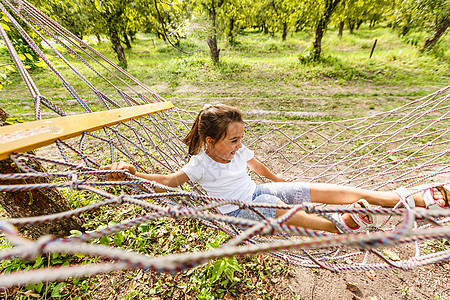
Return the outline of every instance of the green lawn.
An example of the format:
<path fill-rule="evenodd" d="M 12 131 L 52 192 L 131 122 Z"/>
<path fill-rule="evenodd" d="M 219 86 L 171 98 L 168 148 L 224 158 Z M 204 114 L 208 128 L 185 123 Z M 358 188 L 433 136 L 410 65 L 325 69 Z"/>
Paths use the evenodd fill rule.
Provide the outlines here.
<path fill-rule="evenodd" d="M 238 36 L 234 45 L 218 44 L 222 48 L 220 63 L 212 64 L 204 41 L 181 40 L 181 47 L 187 50 L 200 50 L 191 54 L 184 54 L 151 35 L 140 34 L 133 45 L 126 53 L 129 65 L 128 72 L 179 107 L 197 111 L 206 102 L 219 102 L 240 106 L 243 110 L 258 109 L 265 110 L 334 111 L 338 108 L 343 117 L 362 115 L 367 109 L 384 110 L 392 109 L 405 102 L 427 94 L 445 86 L 450 82 L 450 38 L 446 35 L 433 53 L 421 53 L 417 47 L 406 43 L 389 29 L 380 27 L 371 30 L 363 26 L 351 35 L 347 32 L 339 39 L 335 29 L 329 29 L 323 41 L 323 60 L 319 63 L 301 63 L 299 58 L 305 55 L 311 42 L 311 37 L 304 33 L 292 33 L 284 43 L 278 35 L 272 36 L 254 32 L 247 32 Z M 28 120 L 32 119 L 32 107 L 29 93 L 16 73 L 11 76 L 12 83 L 4 87 L 0 97 L 0 105 L 15 117 L 23 117 Z M 30 71 L 42 95 L 54 100 L 58 104 L 70 105 L 72 111 L 79 109 L 74 101 L 64 102 L 72 98 L 60 83 L 59 79 L 50 72 L 39 70 Z M 62 75 L 85 99 L 89 99 L 95 109 L 102 109 L 95 96 L 86 86 L 66 65 L 54 60 L 55 64 Z M 99 90 L 113 97 L 117 97 L 115 90 L 108 86 L 105 81 L 74 58 L 67 56 L 70 62 Z M 111 60 L 116 61 L 109 42 L 92 45 Z M 119 87 L 124 85 L 102 70 L 103 75 Z M 375 38 L 377 42 L 373 57 L 368 59 Z"/>

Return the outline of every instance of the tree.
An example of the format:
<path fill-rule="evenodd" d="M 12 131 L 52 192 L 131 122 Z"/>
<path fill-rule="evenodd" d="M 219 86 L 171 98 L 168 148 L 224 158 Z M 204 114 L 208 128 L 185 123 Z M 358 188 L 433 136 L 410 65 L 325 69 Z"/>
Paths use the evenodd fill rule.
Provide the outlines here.
<path fill-rule="evenodd" d="M 71 210 L 66 200 L 57 189 L 51 188 L 49 189 L 39 189 L 28 191 L 0 192 L 0 204 L 10 217 L 15 218 L 29 217 L 53 214 Z M 50 234 L 60 237 L 69 236 L 71 230 L 81 230 L 81 220 L 76 217 L 69 218 L 41 224 L 26 225 L 25 229 L 32 237 L 37 238 L 43 235 Z M 0 174 L 18 173 L 21 172 L 11 159 L 0 160 Z M 49 178 L 41 178 L 8 180 L 1 184 L 30 184 L 47 183 L 51 182 Z M 24 163 L 29 167 L 39 172 L 45 173 L 43 166 L 36 160 L 29 159 Z M 7 125 L 8 115 L 0 107 L 0 126 Z"/>
<path fill-rule="evenodd" d="M 11 41 L 11 43 L 18 55 L 25 65 L 25 68 L 30 69 L 35 69 L 39 67 L 45 67 L 46 65 L 15 27 L 11 21 L 2 13 L 0 13 L 0 24 L 2 32 L 0 35 L 3 39 Z M 7 55 L 3 64 L 0 67 L 0 91 L 4 85 L 11 83 L 11 82 L 8 78 L 9 74 L 16 72 L 17 70 L 14 66 L 11 56 Z M 41 40 L 39 36 L 33 31 L 20 19 L 16 19 L 17 22 L 26 33 L 35 41 L 37 46 L 42 50 Z"/>
<path fill-rule="evenodd" d="M 128 10 L 133 10 L 134 0 L 111 0 L 107 1 L 103 0 L 85 0 L 85 7 L 91 11 L 91 17 L 95 19 L 98 27 L 108 38 L 112 45 L 113 50 L 117 55 L 119 61 L 119 65 L 123 68 L 127 68 L 127 62 L 121 38 L 127 34 L 127 28 L 132 27 L 127 24 L 131 20 L 125 15 Z"/>
<path fill-rule="evenodd" d="M 157 34 L 158 38 L 161 38 L 175 48 L 184 53 L 189 53 L 179 47 L 181 38 L 185 37 L 187 25 L 192 16 L 191 7 L 194 5 L 188 1 L 182 1 L 174 0 L 171 2 L 156 0 L 139 0 L 137 3 L 136 10 L 140 12 L 136 14 L 134 23 L 137 29 L 141 29 L 148 33 L 153 32 Z"/>
<path fill-rule="evenodd" d="M 313 60 L 316 61 L 320 60 L 322 49 L 322 40 L 325 32 L 330 21 L 332 15 L 336 9 L 340 1 L 341 0 L 323 0 L 319 9 L 319 16 L 315 28 L 314 39 L 312 53 Z"/>
<path fill-rule="evenodd" d="M 439 39 L 443 36 L 450 25 L 450 6 L 447 0 L 404 0 L 396 5 L 398 7 L 392 15 L 394 27 L 399 28 L 401 36 L 405 36 L 416 30 L 429 32 L 430 36 L 426 38 L 422 46 L 422 50 L 428 50 L 433 48 L 438 43 Z"/>
<path fill-rule="evenodd" d="M 272 35 L 275 33 L 277 25 L 276 19 L 273 15 L 273 10 L 271 6 L 270 5 L 270 0 L 268 1 L 260 2 L 258 6 L 254 6 L 258 8 L 254 11 L 253 10 L 253 15 L 254 21 L 256 25 L 260 30 L 262 32 L 266 34 L 271 33 Z"/>
<path fill-rule="evenodd" d="M 424 16 L 424 20 L 429 25 L 430 31 L 433 31 L 432 36 L 426 39 L 422 47 L 422 50 L 428 50 L 433 48 L 437 43 L 439 39 L 443 36 L 450 25 L 450 5 L 448 1 L 442 0 L 431 0 L 425 1 L 422 2 L 422 9 L 426 12 Z"/>
<path fill-rule="evenodd" d="M 217 44 L 217 22 L 218 12 L 224 3 L 225 0 L 213 0 L 207 1 L 202 2 L 202 6 L 207 13 L 210 24 L 210 27 L 208 31 L 207 43 L 210 50 L 210 55 L 213 62 L 218 62 L 219 60 L 220 50 Z"/>
<path fill-rule="evenodd" d="M 169 14 L 167 10 L 168 6 L 161 2 L 158 4 L 158 0 L 141 0 L 137 1 L 136 8 L 139 12 L 136 16 L 135 20 L 139 28 L 143 30 L 147 33 L 153 32 L 157 34 L 158 38 L 162 38 L 165 42 L 166 36 L 164 32 L 163 25 L 170 26 L 170 19 Z M 157 6 L 155 4 L 159 5 L 161 9 L 157 9 Z M 173 6 L 169 6 L 169 9 Z"/>
<path fill-rule="evenodd" d="M 444 34 L 450 25 L 450 17 L 446 16 L 441 16 L 437 21 L 435 25 L 435 28 L 434 33 L 432 37 L 426 39 L 423 45 L 422 50 L 427 50 L 431 49 L 436 45 L 438 41 Z"/>
<path fill-rule="evenodd" d="M 352 35 L 354 28 L 359 29 L 359 27 L 363 22 L 370 21 L 370 27 L 373 27 L 375 24 L 381 17 L 390 7 L 388 2 L 385 0 L 346 0 L 341 3 L 337 8 L 335 13 L 338 26 L 338 36 L 342 37 L 344 26 L 346 23 Z"/>
<path fill-rule="evenodd" d="M 34 0 L 35 5 L 39 7 L 39 9 L 49 16 L 53 17 L 60 24 L 81 39 L 86 35 L 90 33 L 90 16 L 88 11 L 83 7 L 82 0 L 68 0 L 64 1 L 54 0 Z"/>
<path fill-rule="evenodd" d="M 250 1 L 242 0 L 235 0 L 233 1 L 228 1 L 224 3 L 223 8 L 219 13 L 219 17 L 224 21 L 220 25 L 220 31 L 224 33 L 227 40 L 228 44 L 233 44 L 235 35 L 245 23 L 245 19 L 248 12 L 248 8 L 250 4 Z"/>
<path fill-rule="evenodd" d="M 273 16 L 274 18 L 274 22 L 278 28 L 281 32 L 282 41 L 286 40 L 288 30 L 291 20 L 292 16 L 296 13 L 298 5 L 298 1 L 269 0 L 266 5 L 274 12 Z"/>

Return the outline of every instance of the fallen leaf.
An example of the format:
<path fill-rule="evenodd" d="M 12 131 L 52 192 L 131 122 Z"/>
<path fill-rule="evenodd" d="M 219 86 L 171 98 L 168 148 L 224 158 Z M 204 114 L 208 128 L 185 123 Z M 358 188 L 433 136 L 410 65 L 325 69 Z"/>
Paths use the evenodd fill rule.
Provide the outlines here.
<path fill-rule="evenodd" d="M 230 292 L 227 292 L 224 297 L 223 299 L 226 300 L 235 300 L 235 299 L 231 294 Z"/>
<path fill-rule="evenodd" d="M 23 294 L 28 297 L 39 298 L 41 297 L 41 295 L 37 293 L 34 292 L 34 290 L 29 290 L 23 293 Z"/>
<path fill-rule="evenodd" d="M 400 260 L 400 256 L 399 258 L 398 254 L 391 250 L 385 249 L 384 251 L 383 249 L 383 254 L 388 258 L 391 260 L 395 261 L 399 261 Z"/>
<path fill-rule="evenodd" d="M 349 291 L 356 292 L 358 289 L 357 284 L 348 282 L 346 283 L 346 287 Z"/>

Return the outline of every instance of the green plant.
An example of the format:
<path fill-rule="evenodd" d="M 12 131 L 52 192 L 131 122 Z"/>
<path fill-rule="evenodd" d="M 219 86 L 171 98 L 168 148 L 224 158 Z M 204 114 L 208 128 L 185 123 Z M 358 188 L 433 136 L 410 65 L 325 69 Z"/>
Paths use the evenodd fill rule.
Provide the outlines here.
<path fill-rule="evenodd" d="M 0 24 L 6 33 L 20 59 L 24 64 L 26 69 L 46 68 L 46 65 L 44 62 L 16 29 L 12 24 L 5 14 L 1 14 Z M 12 74 L 16 72 L 16 69 L 12 59 L 6 47 L 0 47 L 0 57 L 6 58 L 7 63 L 0 64 L 0 89 L 1 91 L 4 85 L 13 83 L 8 77 Z M 36 42 L 37 47 L 42 48 L 40 44 L 40 38 L 33 32 L 29 33 Z"/>
<path fill-rule="evenodd" d="M 200 267 L 195 268 L 188 272 L 187 274 L 191 276 L 190 285 L 189 289 L 193 289 L 198 292 L 197 299 L 215 299 L 215 297 L 222 298 L 227 291 L 235 295 L 235 291 L 232 287 L 241 280 L 235 276 L 235 272 L 242 272 L 242 267 L 235 257 L 224 257 L 208 263 Z M 224 233 L 219 231 L 218 237 L 207 244 L 207 248 L 213 249 L 218 247 L 229 237 Z"/>
<path fill-rule="evenodd" d="M 446 238 L 442 238 L 444 239 L 439 239 L 427 241 L 421 243 L 421 247 L 425 253 L 434 253 L 437 251 L 445 251 L 449 249 L 450 249 L 450 240 Z"/>
<path fill-rule="evenodd" d="M 412 298 L 411 297 L 410 290 L 409 292 L 409 287 L 402 286 L 401 289 L 402 296 L 408 299 Z"/>

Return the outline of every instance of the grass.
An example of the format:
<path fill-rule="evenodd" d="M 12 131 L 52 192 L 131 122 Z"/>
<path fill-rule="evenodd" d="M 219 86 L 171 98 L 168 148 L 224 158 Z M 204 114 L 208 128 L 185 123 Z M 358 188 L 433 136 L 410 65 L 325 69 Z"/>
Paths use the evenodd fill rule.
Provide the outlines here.
<path fill-rule="evenodd" d="M 201 49 L 186 56 L 152 35 L 141 34 L 126 54 L 129 63 L 128 72 L 179 107 L 197 111 L 206 103 L 220 102 L 239 107 L 245 111 L 257 110 L 276 111 L 329 112 L 328 116 L 316 115 L 299 117 L 286 115 L 264 114 L 258 118 L 285 120 L 304 119 L 318 121 L 364 116 L 369 111 L 387 111 L 448 85 L 450 77 L 450 40 L 447 35 L 433 52 L 422 53 L 410 42 L 401 39 L 388 28 L 380 27 L 373 29 L 363 27 L 352 35 L 345 31 L 343 38 L 338 38 L 336 29 L 330 28 L 325 36 L 323 59 L 320 63 L 301 62 L 300 58 L 306 55 L 312 38 L 303 32 L 290 34 L 284 43 L 278 35 L 272 36 L 250 31 L 239 35 L 233 45 L 218 45 L 222 48 L 220 63 L 211 63 L 204 41 L 181 40 L 183 49 Z M 198 299 L 222 298 L 226 295 L 234 296 L 237 290 L 263 298 L 274 298 L 278 295 L 272 290 L 274 285 L 263 279 L 284 276 L 290 271 L 285 265 L 264 256 L 252 256 L 237 259 L 219 259 L 184 273 L 174 275 L 134 272 L 108 274 L 86 278 L 72 279 L 57 283 L 44 283 L 15 290 L 16 299 L 27 299 L 26 292 L 31 291 L 43 299 L 53 297 L 94 298 L 99 294 L 111 293 L 111 297 L 129 299 L 155 297 L 175 297 L 185 294 L 196 295 Z M 196 221 L 163 219 L 94 241 L 153 255 L 203 250 L 218 246 L 226 240 L 224 236 Z M 33 106 L 28 91 L 16 72 L 10 75 L 11 84 L 4 86 L 0 96 L 0 106 L 13 117 L 29 121 L 33 119 Z M 30 72 L 43 95 L 74 114 L 84 112 L 49 70 L 36 69 Z M 90 231 L 120 222 L 127 217 L 143 214 L 141 210 L 128 206 L 120 206 L 117 211 L 105 207 L 86 217 L 85 230 Z M 98 258 L 57 255 L 46 255 L 31 263 L 16 259 L 3 261 L 1 267 L 2 272 L 75 262 L 92 263 Z M 103 106 L 67 66 L 53 60 L 60 73 L 87 101 L 92 110 L 101 110 Z M 116 99 L 116 92 L 99 76 L 90 71 L 77 60 L 69 56 L 68 60 L 99 90 Z M 99 200 L 79 192 L 63 191 L 74 208 Z M 112 60 L 117 61 L 108 41 L 92 46 Z M 104 77 L 121 86 L 115 78 L 102 71 Z M 369 59 L 369 53 L 376 38 L 377 42 L 373 57 Z M 48 109 L 44 108 L 45 117 L 53 116 Z M 10 247 L 2 240 L 2 248 Z M 433 249 L 437 245 L 433 244 L 427 248 Z"/>
<path fill-rule="evenodd" d="M 379 27 L 371 30 L 364 27 L 351 35 L 345 31 L 343 38 L 338 38 L 336 29 L 330 29 L 324 39 L 323 60 L 319 63 L 302 63 L 298 60 L 308 49 L 311 39 L 306 33 L 296 33 L 289 35 L 286 42 L 281 42 L 280 37 L 251 32 L 239 35 L 234 45 L 218 45 L 222 48 L 220 63 L 211 63 L 205 43 L 199 41 L 181 40 L 181 46 L 201 51 L 186 55 L 150 35 L 140 35 L 131 49 L 126 51 L 129 64 L 128 72 L 180 107 L 196 110 L 206 102 L 223 102 L 233 105 L 240 105 L 244 110 L 256 107 L 269 110 L 292 110 L 313 111 L 333 109 L 337 97 L 351 115 L 361 115 L 368 107 L 390 109 L 408 100 L 425 95 L 449 83 L 450 42 L 448 36 L 444 37 L 433 53 L 423 53 L 415 46 L 407 44 L 388 28 Z M 29 95 L 17 74 L 11 77 L 12 83 L 5 87 L 0 98 L 0 103 L 14 118 L 26 110 L 26 119 L 32 119 L 32 107 Z M 33 70 L 32 75 L 43 95 L 57 102 L 72 98 L 50 71 Z M 89 99 L 94 109 L 101 109 L 96 98 L 67 66 L 55 63 L 61 73 L 85 99 Z M 81 69 L 89 81 L 101 91 L 113 97 L 117 97 L 116 92 L 102 79 L 69 55 L 69 60 L 77 69 Z M 109 43 L 103 42 L 93 46 L 112 60 L 116 60 Z M 375 38 L 377 42 L 373 57 L 369 59 L 369 54 Z M 359 109 L 354 104 L 362 101 L 366 104 Z M 108 79 L 121 86 L 113 77 L 104 75 Z M 19 112 L 17 102 L 25 104 Z M 380 99 L 387 100 L 380 105 Z"/>

